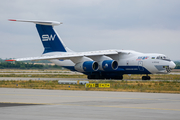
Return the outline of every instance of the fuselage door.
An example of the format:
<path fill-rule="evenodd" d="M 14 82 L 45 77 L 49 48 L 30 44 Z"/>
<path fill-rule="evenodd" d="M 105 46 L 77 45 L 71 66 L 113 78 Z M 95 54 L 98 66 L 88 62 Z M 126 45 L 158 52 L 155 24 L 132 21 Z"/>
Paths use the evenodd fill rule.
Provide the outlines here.
<path fill-rule="evenodd" d="M 143 61 L 138 61 L 138 67 L 140 71 L 144 71 L 143 65 Z"/>

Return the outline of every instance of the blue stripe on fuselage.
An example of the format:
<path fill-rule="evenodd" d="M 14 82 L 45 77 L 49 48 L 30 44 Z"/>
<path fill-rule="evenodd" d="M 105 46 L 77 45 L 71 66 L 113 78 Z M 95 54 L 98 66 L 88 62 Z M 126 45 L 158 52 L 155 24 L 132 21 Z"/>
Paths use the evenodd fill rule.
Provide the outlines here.
<path fill-rule="evenodd" d="M 111 71 L 97 71 L 92 73 L 96 73 L 100 72 L 103 73 L 101 72 L 106 73 L 114 73 L 112 72 L 116 73 L 120 74 L 118 73 L 125 74 L 151 74 L 145 67 L 137 66 L 119 66 L 117 70 Z M 63 66 L 63 67 L 72 71 L 78 71 L 76 70 L 75 70 L 74 66 Z M 83 73 L 88 75 L 89 74 L 92 72 L 83 72 Z"/>
<path fill-rule="evenodd" d="M 118 67 L 124 69 L 123 74 L 151 74 L 145 67 L 139 66 L 120 66 Z"/>

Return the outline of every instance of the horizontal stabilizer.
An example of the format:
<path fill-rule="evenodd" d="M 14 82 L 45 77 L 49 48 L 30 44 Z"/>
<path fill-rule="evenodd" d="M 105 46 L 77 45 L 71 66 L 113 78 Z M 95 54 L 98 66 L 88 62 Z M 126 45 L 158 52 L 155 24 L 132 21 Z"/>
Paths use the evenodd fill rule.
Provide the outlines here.
<path fill-rule="evenodd" d="M 13 21 L 22 22 L 29 22 L 42 25 L 49 25 L 53 26 L 62 24 L 62 22 L 52 21 L 47 21 L 33 20 L 21 20 L 13 19 L 9 19 L 9 21 Z"/>

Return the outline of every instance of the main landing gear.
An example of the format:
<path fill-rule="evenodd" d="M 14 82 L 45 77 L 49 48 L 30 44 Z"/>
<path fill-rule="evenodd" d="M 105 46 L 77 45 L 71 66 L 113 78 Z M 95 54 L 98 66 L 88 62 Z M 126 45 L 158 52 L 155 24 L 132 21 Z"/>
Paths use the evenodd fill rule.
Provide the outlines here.
<path fill-rule="evenodd" d="M 122 80 L 123 79 L 123 75 L 109 76 L 102 76 L 98 74 L 94 75 L 88 75 L 87 78 L 90 79 L 111 79 Z"/>
<path fill-rule="evenodd" d="M 142 80 L 150 80 L 151 78 L 152 77 L 148 76 L 148 73 L 146 76 L 142 76 Z"/>

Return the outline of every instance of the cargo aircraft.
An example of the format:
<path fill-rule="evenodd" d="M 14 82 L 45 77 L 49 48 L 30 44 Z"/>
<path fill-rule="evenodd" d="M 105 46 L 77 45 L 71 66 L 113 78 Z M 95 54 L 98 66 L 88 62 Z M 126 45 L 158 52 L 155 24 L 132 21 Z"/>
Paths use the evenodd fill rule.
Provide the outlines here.
<path fill-rule="evenodd" d="M 123 75 L 126 74 L 145 74 L 145 76 L 142 76 L 142 80 L 148 80 L 152 79 L 147 75 L 152 74 L 166 74 L 170 72 L 176 66 L 174 62 L 167 57 L 167 56 L 163 54 L 153 53 L 143 53 L 130 50 L 117 50 L 119 49 L 104 50 L 84 52 L 75 52 L 71 50 L 64 44 L 62 40 L 54 29 L 54 25 L 55 26 L 62 24 L 61 22 L 49 21 L 27 20 L 21 20 L 9 19 L 9 21 L 26 22 L 35 23 L 40 38 L 44 47 L 44 51 L 42 55 L 38 57 L 20 58 L 8 60 L 5 61 L 26 61 L 30 60 L 33 61 L 44 60 L 48 60 L 54 63 L 59 66 L 61 66 L 72 71 L 77 71 L 82 73 L 86 75 L 88 79 L 123 79 Z"/>

